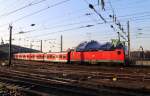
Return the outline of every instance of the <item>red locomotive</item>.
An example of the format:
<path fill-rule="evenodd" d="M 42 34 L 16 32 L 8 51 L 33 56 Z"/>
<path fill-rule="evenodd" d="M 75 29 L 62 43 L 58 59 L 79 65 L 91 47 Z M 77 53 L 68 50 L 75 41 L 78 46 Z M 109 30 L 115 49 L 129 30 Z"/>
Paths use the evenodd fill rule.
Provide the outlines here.
<path fill-rule="evenodd" d="M 121 46 L 122 47 L 115 46 L 117 47 L 112 46 L 112 44 L 111 43 L 107 43 L 104 45 L 98 45 L 98 43 L 94 41 L 90 42 L 86 42 L 79 44 L 75 51 L 74 50 L 66 52 L 60 52 L 42 53 L 18 53 L 14 54 L 14 59 L 28 60 L 39 61 L 52 62 L 69 63 L 70 63 L 76 62 L 93 64 L 98 63 L 113 63 L 124 64 L 125 62 L 125 52 L 123 47 Z"/>

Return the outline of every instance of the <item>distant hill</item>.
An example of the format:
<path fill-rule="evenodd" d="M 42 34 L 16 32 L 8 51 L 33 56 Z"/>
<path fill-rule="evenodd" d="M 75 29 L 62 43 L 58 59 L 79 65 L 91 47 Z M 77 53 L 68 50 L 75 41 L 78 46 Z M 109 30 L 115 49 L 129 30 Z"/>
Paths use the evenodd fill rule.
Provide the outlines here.
<path fill-rule="evenodd" d="M 28 48 L 15 45 L 12 45 L 12 53 L 32 53 L 41 52 L 38 50 Z M 1 45 L 0 46 L 0 58 L 7 58 L 8 57 L 9 49 L 9 44 L 3 44 Z"/>

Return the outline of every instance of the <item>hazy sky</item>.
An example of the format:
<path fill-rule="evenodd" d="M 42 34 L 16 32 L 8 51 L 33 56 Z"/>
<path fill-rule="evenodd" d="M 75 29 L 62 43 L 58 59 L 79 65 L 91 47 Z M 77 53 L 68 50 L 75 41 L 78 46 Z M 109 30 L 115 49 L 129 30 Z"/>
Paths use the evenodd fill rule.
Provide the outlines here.
<path fill-rule="evenodd" d="M 100 5 L 96 5 L 98 0 L 0 0 L 0 36 L 6 44 L 9 37 L 9 29 L 8 31 L 9 24 L 13 24 L 13 44 L 15 44 L 26 47 L 30 47 L 31 42 L 33 47 L 31 48 L 40 49 L 40 44 L 39 40 L 43 40 L 43 49 L 45 52 L 49 50 L 58 51 L 60 50 L 60 36 L 63 35 L 63 50 L 77 46 L 81 42 L 88 40 L 96 40 L 102 43 L 109 41 L 118 37 L 117 33 L 109 26 L 114 23 L 104 23 L 98 16 L 95 12 L 88 7 L 88 3 L 93 4 L 96 10 L 108 21 L 113 21 L 109 17 L 110 14 L 112 14 L 112 9 L 124 28 L 125 32 L 127 28 L 127 21 L 130 20 L 131 42 L 131 50 L 138 50 L 140 45 L 146 50 L 150 49 L 150 32 L 149 34 L 150 28 L 150 0 L 105 0 L 105 11 L 102 10 Z M 18 32 L 27 32 L 23 34 L 18 34 Z M 88 25 L 95 25 L 90 27 L 85 27 Z M 35 24 L 35 26 L 30 26 L 31 24 Z"/>

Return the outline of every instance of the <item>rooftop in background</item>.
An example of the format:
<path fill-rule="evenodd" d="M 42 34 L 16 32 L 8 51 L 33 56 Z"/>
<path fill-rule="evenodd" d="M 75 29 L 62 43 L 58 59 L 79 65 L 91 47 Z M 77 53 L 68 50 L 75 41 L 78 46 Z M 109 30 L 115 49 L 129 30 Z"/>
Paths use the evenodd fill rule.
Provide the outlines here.
<path fill-rule="evenodd" d="M 32 49 L 19 46 L 15 45 L 12 45 L 12 53 L 26 53 L 33 52 L 31 53 L 36 52 L 41 52 L 38 50 Z M 1 45 L 0 46 L 0 58 L 7 58 L 8 57 L 9 49 L 9 44 L 3 44 Z"/>

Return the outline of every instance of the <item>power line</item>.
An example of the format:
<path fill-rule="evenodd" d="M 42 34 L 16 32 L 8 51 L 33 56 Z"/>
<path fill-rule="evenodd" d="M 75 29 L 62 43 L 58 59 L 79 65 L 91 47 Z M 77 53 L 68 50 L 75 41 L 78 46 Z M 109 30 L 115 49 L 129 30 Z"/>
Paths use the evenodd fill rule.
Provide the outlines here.
<path fill-rule="evenodd" d="M 50 30 L 56 28 L 58 28 L 68 26 L 77 25 L 85 23 L 90 23 L 92 21 L 90 20 L 88 21 L 82 21 L 75 23 L 70 23 L 62 25 L 58 25 L 46 28 L 42 29 L 37 29 L 25 31 L 22 31 L 25 33 L 37 31 Z M 15 34 L 19 34 L 18 31 L 17 33 L 13 33 Z M 101 24 L 103 24 L 102 22 Z M 97 19 L 97 21 L 98 21 L 98 20 Z"/>
<path fill-rule="evenodd" d="M 121 9 L 131 10 L 131 8 L 135 8 L 133 9 L 137 8 L 141 8 L 139 9 L 144 8 L 140 6 L 142 5 L 134 6 L 132 5 L 134 4 L 127 4 L 129 3 L 125 4 L 125 3 L 123 4 L 127 6 L 123 7 L 125 6 L 118 7 L 119 4 L 117 4 L 117 8 L 120 10 Z M 110 8 L 106 8 L 106 10 L 110 10 Z M 141 3 L 134 3 L 137 4 L 143 4 Z M 145 1 L 140 0 L 143 2 Z M 128 7 L 128 5 L 129 5 L 129 6 Z"/>
<path fill-rule="evenodd" d="M 19 8 L 10 12 L 5 13 L 1 15 L 0 16 L 1 17 L 10 15 L 19 11 L 28 7 L 41 3 L 47 0 L 43 0 L 33 3 L 29 3 L 29 4 Z"/>
<path fill-rule="evenodd" d="M 22 17 L 13 21 L 14 22 L 12 23 L 17 22 L 23 19 L 31 16 L 39 13 L 48 9 L 59 5 L 64 3 L 68 1 L 71 1 L 69 0 L 65 0 L 60 2 L 59 2 L 50 6 L 44 8 L 32 13 Z M 8 23 L 6 24 L 0 25 L 0 27 L 6 25 L 10 24 Z M 44 1 L 45 1 L 46 0 L 44 0 Z"/>
<path fill-rule="evenodd" d="M 52 34 L 64 32 L 69 31 L 81 29 L 94 26 L 95 25 L 88 25 L 84 26 L 74 27 L 73 28 L 62 30 L 54 32 L 43 34 L 38 35 L 30 37 L 25 37 L 28 38 L 39 37 L 46 36 Z"/>
<path fill-rule="evenodd" d="M 61 27 L 69 26 L 74 25 L 82 24 L 83 23 L 88 23 L 92 21 L 82 21 L 84 22 L 71 23 L 68 24 L 55 26 L 47 28 L 41 29 L 36 29 L 32 30 L 24 31 L 25 33 L 37 31 L 50 30 L 54 28 Z M 132 18 L 134 19 L 130 18 L 131 21 L 144 20 L 142 19 L 136 19 Z M 112 23 L 112 21 L 108 21 L 107 23 Z M 127 19 L 120 19 L 125 21 Z M 106 24 L 104 23 L 97 23 L 100 24 Z M 16 33 L 14 34 L 19 34 L 17 33 Z M 148 19 L 149 19 L 149 18 L 148 17 Z M 97 21 L 98 21 L 98 20 L 97 19 Z"/>
<path fill-rule="evenodd" d="M 97 11 L 92 4 L 88 3 L 86 0 L 84 0 L 87 4 L 89 4 L 89 8 L 91 8 L 106 24 L 107 22 L 105 18 L 103 18 L 103 16 Z M 114 9 L 112 9 L 112 12 L 113 12 L 113 16 L 111 16 L 113 18 L 113 21 L 114 23 L 119 26 L 119 30 L 121 30 L 125 34 L 124 30 L 121 24 L 120 24 L 119 20 L 117 23 L 116 20 L 118 19 L 116 17 L 114 13 Z M 117 32 L 119 37 L 121 37 L 126 40 L 126 38 L 122 34 L 119 33 L 115 27 L 113 25 L 111 25 L 108 23 L 110 26 L 114 31 Z M 111 5 L 111 8 L 112 8 L 111 2 L 109 1 L 110 4 Z M 103 7 L 102 9 L 104 9 Z M 114 20 L 114 19 L 116 19 Z M 104 2 L 103 3 L 104 3 Z M 103 4 L 104 5 L 104 4 Z"/>
<path fill-rule="evenodd" d="M 24 31 L 24 33 L 32 32 L 37 31 L 50 30 L 54 28 L 67 26 L 76 25 L 84 23 L 89 23 L 91 21 L 82 21 L 84 22 L 71 23 L 63 25 L 54 26 L 49 28 L 40 29 L 36 29 L 32 30 Z M 131 21 L 135 21 L 144 20 L 148 18 L 142 19 L 133 19 L 135 18 L 132 19 L 130 18 Z M 106 22 L 108 23 L 112 23 L 112 21 L 108 21 L 110 22 Z M 19 34 L 18 31 L 17 33 L 13 33 L 15 34 Z M 105 24 L 103 23 L 97 23 L 100 24 Z M 120 19 L 123 20 L 127 20 L 125 19 Z M 149 17 L 148 19 L 150 19 Z M 97 21 L 98 21 L 98 20 L 97 19 Z"/>
<path fill-rule="evenodd" d="M 49 8 L 47 7 L 45 8 L 44 8 L 35 12 L 28 15 L 22 17 L 18 19 L 13 21 L 14 22 L 20 21 L 21 20 L 25 18 L 33 15 L 45 10 Z M 134 15 L 138 14 L 142 14 L 143 13 L 143 14 L 147 12 L 141 12 L 142 13 L 137 13 L 131 14 L 131 16 Z M 10 23 L 6 23 L 8 24 L 0 25 L 1 26 L 8 25 Z M 121 17 L 125 17 L 126 15 L 122 16 L 118 16 Z M 129 13 L 129 15 L 130 15 L 130 14 Z"/>
<path fill-rule="evenodd" d="M 76 24 L 80 24 L 80 22 L 77 23 L 70 23 L 71 24 L 59 25 L 57 26 L 57 23 L 56 26 L 53 27 L 50 27 L 50 28 L 56 28 L 56 27 L 64 27 L 64 26 L 67 26 L 67 25 L 70 26 L 70 25 L 76 25 Z M 149 12 L 132 13 L 134 14 L 122 15 L 122 16 L 118 16 L 118 17 L 128 17 L 128 16 L 131 16 L 135 14 L 138 14 L 141 15 L 141 13 L 145 14 L 144 13 L 149 13 Z M 138 17 L 145 17 L 145 16 L 149 16 L 149 15 L 144 15 L 144 16 L 137 16 L 133 18 L 138 18 Z M 19 19 L 15 20 L 17 22 L 17 20 L 21 20 L 21 18 L 23 19 L 23 17 L 19 18 Z M 82 23 L 90 22 L 90 21 L 86 21 L 85 22 L 83 21 L 83 22 L 81 22 Z M 127 19 L 132 19 L 133 17 L 132 18 L 127 18 Z M 33 30 L 33 31 L 37 31 L 37 30 Z M 108 22 L 108 23 L 111 23 L 111 22 Z M 84 14 L 83 16 L 85 16 Z M 74 19 L 73 17 L 72 19 Z M 134 21 L 136 21 L 135 19 Z M 23 16 L 26 17 L 26 16 Z M 32 30 L 29 30 L 32 31 Z M 90 13 L 91 14 L 91 13 Z M 7 24 L 6 24 L 7 25 Z M 49 28 L 48 28 L 49 29 Z"/>

